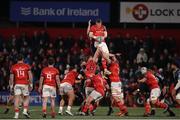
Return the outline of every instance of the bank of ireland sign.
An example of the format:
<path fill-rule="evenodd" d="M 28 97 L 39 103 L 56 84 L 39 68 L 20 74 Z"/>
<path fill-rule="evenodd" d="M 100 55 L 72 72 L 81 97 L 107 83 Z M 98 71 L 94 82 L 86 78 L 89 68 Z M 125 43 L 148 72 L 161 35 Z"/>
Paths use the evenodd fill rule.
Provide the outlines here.
<path fill-rule="evenodd" d="M 94 20 L 95 19 L 100 18 L 105 22 L 109 22 L 110 18 L 110 4 L 107 2 L 99 3 L 101 2 L 45 2 L 25 1 L 12 1 L 10 5 L 10 20 L 13 21 L 25 21 L 44 22 L 86 22 L 90 19 Z"/>

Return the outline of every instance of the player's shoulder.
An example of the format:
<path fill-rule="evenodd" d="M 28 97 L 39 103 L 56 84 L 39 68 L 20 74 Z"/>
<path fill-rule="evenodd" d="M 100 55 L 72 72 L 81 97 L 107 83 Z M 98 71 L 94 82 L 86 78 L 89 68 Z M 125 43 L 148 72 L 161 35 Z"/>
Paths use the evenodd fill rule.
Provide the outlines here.
<path fill-rule="evenodd" d="M 16 68 L 17 66 L 17 64 L 13 64 L 11 67 L 12 70 Z"/>
<path fill-rule="evenodd" d="M 97 26 L 96 25 L 92 25 L 91 28 L 96 28 Z"/>
<path fill-rule="evenodd" d="M 59 73 L 59 70 L 57 68 L 53 67 L 53 70 L 57 73 Z"/>
<path fill-rule="evenodd" d="M 149 77 L 153 75 L 151 71 L 147 71 L 146 74 L 147 77 Z"/>
<path fill-rule="evenodd" d="M 28 64 L 26 63 L 25 63 L 22 64 L 29 69 L 32 67 Z"/>
<path fill-rule="evenodd" d="M 48 71 L 49 68 L 48 67 L 44 67 L 43 69 L 42 67 L 42 72 L 44 72 Z"/>
<path fill-rule="evenodd" d="M 72 70 L 69 72 L 75 75 L 79 74 L 78 73 L 77 71 Z"/>

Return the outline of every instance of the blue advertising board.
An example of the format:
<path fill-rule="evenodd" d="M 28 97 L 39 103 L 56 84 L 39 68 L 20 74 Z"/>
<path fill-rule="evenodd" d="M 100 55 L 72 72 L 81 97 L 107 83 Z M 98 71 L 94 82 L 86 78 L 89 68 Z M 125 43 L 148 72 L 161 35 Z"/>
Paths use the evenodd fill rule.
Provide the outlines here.
<path fill-rule="evenodd" d="M 41 95 L 37 92 L 31 92 L 30 95 L 30 106 L 38 106 L 42 105 L 42 99 Z M 10 93 L 8 92 L 0 92 L 0 102 L 1 104 L 5 104 L 7 101 L 9 97 Z M 59 97 L 57 94 L 56 100 L 56 104 L 59 104 L 60 95 Z M 48 99 L 48 105 L 50 103 L 50 99 Z"/>
<path fill-rule="evenodd" d="M 109 22 L 110 16 L 110 4 L 107 2 L 61 2 L 52 2 L 42 1 L 44 2 L 37 1 L 39 2 L 33 1 L 11 1 L 10 8 L 10 20 L 13 21 L 26 21 L 45 22 L 86 22 L 90 19 L 94 20 L 95 19 L 100 18 L 105 22 Z"/>

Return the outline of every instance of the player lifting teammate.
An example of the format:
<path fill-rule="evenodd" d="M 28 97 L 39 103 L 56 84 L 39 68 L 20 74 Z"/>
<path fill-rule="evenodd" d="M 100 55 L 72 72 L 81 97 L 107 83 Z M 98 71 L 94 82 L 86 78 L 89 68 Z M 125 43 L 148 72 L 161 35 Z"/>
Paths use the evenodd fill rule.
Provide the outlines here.
<path fill-rule="evenodd" d="M 124 104 L 124 99 L 123 101 L 124 97 L 123 99 L 124 94 L 123 96 L 122 85 L 121 80 L 119 76 L 120 68 L 119 63 L 116 57 L 114 56 L 116 55 L 111 55 L 111 63 L 109 67 L 109 69 L 111 73 L 109 76 L 109 77 L 111 84 L 111 92 L 114 103 L 120 110 L 121 112 L 118 113 L 119 116 L 127 116 L 128 114 L 127 108 Z"/>

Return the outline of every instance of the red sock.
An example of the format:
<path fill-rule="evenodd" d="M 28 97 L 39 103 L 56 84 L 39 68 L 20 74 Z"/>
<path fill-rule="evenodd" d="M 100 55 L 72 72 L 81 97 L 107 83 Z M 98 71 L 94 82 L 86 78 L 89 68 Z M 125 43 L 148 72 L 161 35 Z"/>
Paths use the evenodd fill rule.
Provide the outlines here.
<path fill-rule="evenodd" d="M 42 112 L 46 114 L 46 109 L 43 109 Z"/>
<path fill-rule="evenodd" d="M 23 105 L 24 109 L 28 109 L 28 106 L 24 106 Z"/>
<path fill-rule="evenodd" d="M 82 112 L 86 113 L 88 110 L 89 106 L 85 104 L 83 108 L 82 107 Z"/>
<path fill-rule="evenodd" d="M 97 104 L 95 103 L 93 106 L 93 110 L 95 110 L 97 108 Z"/>
<path fill-rule="evenodd" d="M 93 105 L 91 104 L 90 103 L 89 108 L 89 109 L 91 113 L 94 109 Z"/>
<path fill-rule="evenodd" d="M 122 105 L 122 101 L 121 103 L 120 101 L 116 103 L 120 110 L 120 111 L 127 112 L 127 108 L 123 103 Z"/>
<path fill-rule="evenodd" d="M 103 69 L 107 69 L 107 64 L 105 59 L 103 57 L 102 60 L 102 65 Z"/>
<path fill-rule="evenodd" d="M 155 106 L 161 108 L 166 109 L 168 106 L 166 103 L 160 102 L 158 99 L 155 104 Z"/>
<path fill-rule="evenodd" d="M 144 106 L 145 106 L 145 113 L 150 113 L 151 108 L 150 103 L 146 102 Z"/>
<path fill-rule="evenodd" d="M 51 112 L 51 116 L 55 116 L 55 112 Z"/>
<path fill-rule="evenodd" d="M 18 112 L 19 112 L 19 109 L 17 108 L 13 111 Z"/>

